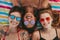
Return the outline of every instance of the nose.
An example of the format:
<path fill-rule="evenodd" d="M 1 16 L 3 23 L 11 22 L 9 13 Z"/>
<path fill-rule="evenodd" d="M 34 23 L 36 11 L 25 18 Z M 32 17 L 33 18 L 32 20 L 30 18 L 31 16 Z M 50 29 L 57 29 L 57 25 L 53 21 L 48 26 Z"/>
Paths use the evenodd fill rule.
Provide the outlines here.
<path fill-rule="evenodd" d="M 47 21 L 48 20 L 44 19 L 44 23 L 47 23 Z"/>
<path fill-rule="evenodd" d="M 15 19 L 12 20 L 15 21 L 16 21 L 16 17 Z"/>

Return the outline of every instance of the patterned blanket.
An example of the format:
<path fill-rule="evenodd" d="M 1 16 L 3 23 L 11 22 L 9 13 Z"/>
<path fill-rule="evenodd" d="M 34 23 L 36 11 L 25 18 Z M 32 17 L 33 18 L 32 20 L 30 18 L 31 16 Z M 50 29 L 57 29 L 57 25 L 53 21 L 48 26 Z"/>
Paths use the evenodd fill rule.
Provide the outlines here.
<path fill-rule="evenodd" d="M 50 0 L 49 2 L 51 5 L 52 9 L 60 12 L 60 0 Z"/>
<path fill-rule="evenodd" d="M 12 3 L 11 2 L 3 1 L 5 0 L 0 0 L 0 26 L 1 24 L 4 25 L 8 24 L 8 16 L 9 12 L 12 7 Z"/>

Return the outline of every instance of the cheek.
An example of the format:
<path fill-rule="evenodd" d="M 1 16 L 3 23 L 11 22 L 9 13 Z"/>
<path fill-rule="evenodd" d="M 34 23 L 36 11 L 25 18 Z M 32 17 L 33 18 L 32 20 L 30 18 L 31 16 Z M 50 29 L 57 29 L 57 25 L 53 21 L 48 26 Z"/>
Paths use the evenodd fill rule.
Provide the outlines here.
<path fill-rule="evenodd" d="M 16 21 L 17 26 L 19 23 L 21 23 Z"/>
<path fill-rule="evenodd" d="M 40 19 L 39 21 L 42 25 L 44 22 L 44 20 Z"/>
<path fill-rule="evenodd" d="M 36 21 L 36 18 L 34 17 L 30 18 L 35 21 Z"/>
<path fill-rule="evenodd" d="M 43 25 L 45 25 L 45 22 L 41 21 L 39 22 Z"/>
<path fill-rule="evenodd" d="M 8 20 L 10 22 L 13 20 L 9 17 Z"/>
<path fill-rule="evenodd" d="M 48 22 L 48 23 L 52 23 L 52 22 L 51 18 Z"/>
<path fill-rule="evenodd" d="M 47 23 L 50 23 L 51 25 L 52 22 L 52 20 Z"/>
<path fill-rule="evenodd" d="M 44 25 L 44 22 L 41 22 L 42 25 Z"/>
<path fill-rule="evenodd" d="M 26 17 L 24 17 L 24 21 L 27 20 Z"/>

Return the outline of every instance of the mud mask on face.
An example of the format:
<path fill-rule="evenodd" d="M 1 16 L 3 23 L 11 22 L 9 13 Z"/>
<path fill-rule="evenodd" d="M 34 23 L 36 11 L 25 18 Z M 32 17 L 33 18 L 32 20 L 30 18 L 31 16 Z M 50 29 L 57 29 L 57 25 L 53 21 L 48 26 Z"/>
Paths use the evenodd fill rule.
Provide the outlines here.
<path fill-rule="evenodd" d="M 30 24 L 34 25 L 35 23 L 34 19 L 33 21 L 32 19 L 29 23 L 29 21 L 24 21 L 24 24 L 27 25 L 30 23 Z"/>

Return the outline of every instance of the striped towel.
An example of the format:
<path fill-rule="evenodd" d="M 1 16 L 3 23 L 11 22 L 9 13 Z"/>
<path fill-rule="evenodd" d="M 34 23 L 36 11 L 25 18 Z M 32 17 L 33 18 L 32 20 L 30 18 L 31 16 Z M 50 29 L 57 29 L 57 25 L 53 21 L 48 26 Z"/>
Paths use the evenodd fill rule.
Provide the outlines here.
<path fill-rule="evenodd" d="M 50 0 L 49 2 L 51 5 L 52 9 L 60 12 L 60 0 Z"/>
<path fill-rule="evenodd" d="M 8 24 L 8 16 L 9 12 L 12 7 L 12 3 L 11 2 L 7 2 L 3 0 L 2 1 L 0 0 L 0 24 L 4 25 Z"/>

